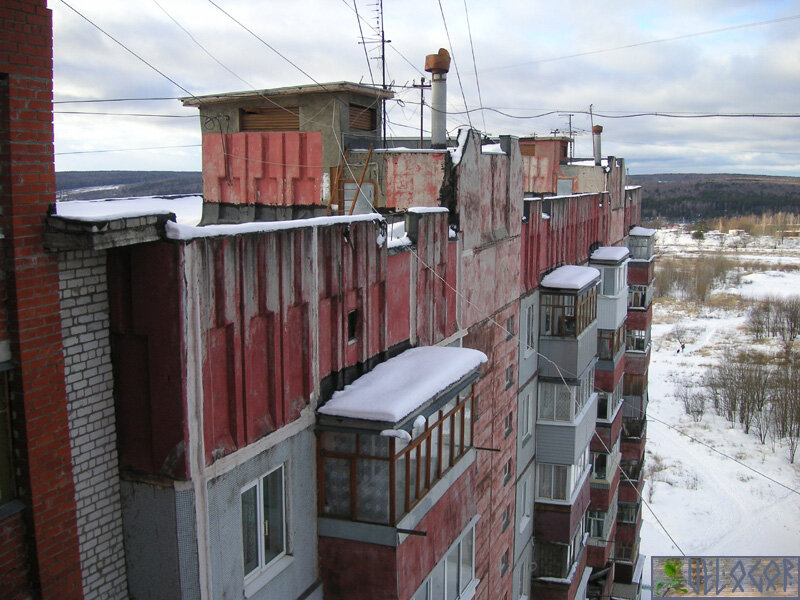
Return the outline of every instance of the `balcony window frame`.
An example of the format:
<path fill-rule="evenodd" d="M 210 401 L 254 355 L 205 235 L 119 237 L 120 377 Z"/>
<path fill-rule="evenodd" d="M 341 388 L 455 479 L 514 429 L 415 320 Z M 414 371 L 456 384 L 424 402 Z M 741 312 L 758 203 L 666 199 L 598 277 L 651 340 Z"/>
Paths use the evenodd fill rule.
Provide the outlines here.
<path fill-rule="evenodd" d="M 637 352 L 646 352 L 650 344 L 650 333 L 649 329 L 626 329 L 626 351 Z"/>
<path fill-rule="evenodd" d="M 326 428 L 319 430 L 318 457 L 318 513 L 321 517 L 385 525 L 395 525 L 419 503 L 438 481 L 464 457 L 473 446 L 474 434 L 473 387 L 470 383 L 425 418 L 425 424 L 413 429 L 415 436 L 409 441 L 396 437 L 383 437 L 380 431 Z M 388 485 L 386 519 L 381 508 L 380 518 L 362 518 L 359 514 L 359 498 L 368 489 L 373 489 L 376 484 L 365 475 L 364 467 L 373 462 L 385 465 L 387 472 L 386 481 L 380 481 L 376 486 Z M 338 482 L 330 485 L 341 495 L 334 506 L 326 503 L 326 485 L 338 477 Z M 366 451 L 361 447 L 365 444 L 373 448 L 385 445 L 385 451 Z M 337 440 L 343 445 L 348 439 L 347 448 L 335 448 Z M 421 422 L 418 415 L 414 422 Z"/>
<path fill-rule="evenodd" d="M 598 284 L 594 283 L 579 293 L 554 292 L 542 290 L 540 294 L 540 328 L 539 337 L 578 338 L 597 319 L 597 302 Z"/>
<path fill-rule="evenodd" d="M 626 325 L 624 322 L 620 327 L 613 331 L 609 330 L 598 329 L 597 335 L 598 353 L 599 360 L 604 360 L 613 361 L 620 351 L 626 345 Z"/>
<path fill-rule="evenodd" d="M 646 310 L 652 304 L 653 284 L 648 284 L 644 285 L 640 284 L 629 284 L 628 299 L 628 308 L 635 309 L 642 309 Z"/>
<path fill-rule="evenodd" d="M 240 495 L 243 570 L 245 586 L 251 586 L 254 581 L 269 577 L 274 568 L 278 566 L 286 556 L 290 556 L 289 513 L 287 488 L 286 463 L 282 463 L 241 488 Z M 280 518 L 281 536 L 280 551 L 268 559 L 265 537 L 269 535 L 269 529 L 262 535 L 262 524 L 267 525 L 269 517 L 265 513 L 265 495 L 271 496 L 272 490 L 267 490 L 268 484 L 272 482 L 276 473 L 279 473 L 280 489 Z M 245 528 L 254 524 L 256 525 L 256 564 L 248 572 L 245 560 L 246 546 Z M 245 495 L 255 490 L 255 521 L 251 523 L 245 523 Z"/>

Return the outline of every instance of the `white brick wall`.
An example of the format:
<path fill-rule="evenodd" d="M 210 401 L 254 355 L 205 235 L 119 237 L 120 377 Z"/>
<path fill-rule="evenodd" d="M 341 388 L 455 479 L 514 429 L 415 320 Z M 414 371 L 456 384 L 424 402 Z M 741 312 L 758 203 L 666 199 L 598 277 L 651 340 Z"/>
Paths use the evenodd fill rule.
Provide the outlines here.
<path fill-rule="evenodd" d="M 127 599 L 127 589 L 119 483 L 109 326 L 109 312 L 105 252 L 87 251 L 68 251 L 59 254 L 59 271 L 65 374 L 68 404 L 68 412 L 84 595 L 86 600 L 99 599 L 106 600 Z"/>

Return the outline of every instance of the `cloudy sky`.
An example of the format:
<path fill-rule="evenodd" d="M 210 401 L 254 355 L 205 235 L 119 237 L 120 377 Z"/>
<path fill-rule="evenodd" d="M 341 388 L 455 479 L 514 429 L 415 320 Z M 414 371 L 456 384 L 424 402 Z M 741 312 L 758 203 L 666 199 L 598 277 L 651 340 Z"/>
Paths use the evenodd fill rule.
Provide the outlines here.
<path fill-rule="evenodd" d="M 626 157 L 631 173 L 690 172 L 731 172 L 800 176 L 800 118 L 677 118 L 627 115 L 652 112 L 677 115 L 742 114 L 800 114 L 800 0 L 624 0 L 620 2 L 572 0 L 441 0 L 444 21 L 437 0 L 384 0 L 387 81 L 406 87 L 421 79 L 424 56 L 446 46 L 456 58 L 448 78 L 448 130 L 469 124 L 490 134 L 546 135 L 555 130 L 567 131 L 570 112 L 576 136 L 576 156 L 591 155 L 590 106 L 596 123 L 604 126 L 603 153 Z M 59 0 L 49 0 L 54 16 L 56 170 L 200 170 L 200 127 L 195 111 L 170 98 L 192 95 L 339 80 L 371 81 L 352 0 L 213 0 L 157 0 L 67 0 L 71 6 L 163 73 L 164 77 L 116 44 Z M 389 134 L 418 136 L 419 90 L 397 86 L 396 101 L 388 102 Z M 366 41 L 376 40 L 377 1 L 356 0 Z M 373 79 L 380 83 L 379 48 L 367 43 Z M 146 98 L 168 99 L 94 103 L 68 101 Z M 83 112 L 136 114 L 140 116 L 74 114 Z M 221 11 L 220 7 L 251 30 L 252 34 Z"/>

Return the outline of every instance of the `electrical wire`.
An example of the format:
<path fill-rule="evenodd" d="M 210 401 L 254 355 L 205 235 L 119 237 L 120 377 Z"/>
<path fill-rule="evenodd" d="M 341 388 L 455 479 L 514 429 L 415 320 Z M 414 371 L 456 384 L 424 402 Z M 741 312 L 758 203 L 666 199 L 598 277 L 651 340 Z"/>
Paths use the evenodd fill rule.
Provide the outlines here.
<path fill-rule="evenodd" d="M 134 98 L 124 98 L 102 99 L 88 99 L 66 100 L 55 100 L 52 104 L 66 104 L 89 103 L 123 102 L 134 101 L 153 101 L 176 100 L 180 100 L 181 97 L 174 96 L 176 97 L 156 97 Z"/>
<path fill-rule="evenodd" d="M 473 64 L 479 101 L 479 106 L 483 108 L 482 96 L 481 91 L 477 67 L 474 47 L 467 4 L 467 0 L 463 0 L 468 32 Z M 481 110 L 481 116 L 483 121 L 484 131 L 488 131 L 485 119 L 485 112 Z"/>
<path fill-rule="evenodd" d="M 361 44 L 363 48 L 371 83 L 374 87 L 375 83 L 374 78 L 371 66 L 370 58 L 367 49 L 360 17 L 357 6 L 357 0 L 353 0 L 353 6 L 355 13 L 360 36 L 361 40 Z"/>
<path fill-rule="evenodd" d="M 171 149 L 182 148 L 201 147 L 201 144 L 190 144 L 186 145 L 159 146 L 149 147 L 130 148 L 112 149 L 102 149 L 78 151 L 56 152 L 53 154 L 58 155 L 69 155 L 84 154 L 99 153 L 122 152 L 132 151 L 151 150 Z"/>
<path fill-rule="evenodd" d="M 441 0 L 437 0 L 448 42 L 450 49 L 450 53 L 454 67 L 455 67 L 457 78 L 461 94 L 465 109 L 465 113 L 470 124 L 470 129 L 472 126 L 470 115 L 470 111 L 466 99 L 456 59 L 454 50 L 442 5 Z"/>
<path fill-rule="evenodd" d="M 324 85 L 320 83 L 288 57 L 283 54 L 239 20 L 220 6 L 213 0 L 206 0 L 211 4 L 264 45 L 281 58 L 288 63 L 318 86 L 327 91 Z"/>
<path fill-rule="evenodd" d="M 175 115 L 167 114 L 145 113 L 128 113 L 112 112 L 78 111 L 59 111 L 57 110 L 52 112 L 55 114 L 90 115 L 109 116 L 145 117 L 168 118 L 191 118 L 196 119 L 200 115 Z"/>
<path fill-rule="evenodd" d="M 650 45 L 686 39 L 730 31 L 778 23 L 800 19 L 800 14 L 761 21 L 752 22 L 686 34 L 665 38 L 634 43 L 610 48 L 594 50 L 566 55 L 500 66 L 490 69 L 483 69 L 492 71 L 516 68 L 529 65 L 545 63 L 604 53 Z"/>
<path fill-rule="evenodd" d="M 76 14 L 132 55 L 146 65 L 191 97 L 196 98 L 196 96 L 186 88 L 142 57 L 122 42 L 113 36 L 72 6 L 64 0 L 59 1 L 66 6 Z"/>

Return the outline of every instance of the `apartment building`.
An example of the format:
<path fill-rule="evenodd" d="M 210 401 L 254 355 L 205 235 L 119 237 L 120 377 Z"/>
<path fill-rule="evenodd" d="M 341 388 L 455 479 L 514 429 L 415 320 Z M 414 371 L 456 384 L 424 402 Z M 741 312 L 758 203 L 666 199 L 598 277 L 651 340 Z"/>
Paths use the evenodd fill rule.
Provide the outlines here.
<path fill-rule="evenodd" d="M 15 66 L 20 60 L 0 57 L 3 124 L 2 182 L 6 344 L 2 366 L 10 402 L 0 405 L 0 536 L 0 571 L 9 598 L 64 598 L 447 599 L 637 597 L 638 522 L 620 518 L 636 487 L 629 460 L 642 462 L 644 435 L 629 437 L 646 410 L 646 348 L 624 333 L 632 322 L 649 329 L 648 306 L 636 305 L 638 288 L 652 283 L 652 232 L 639 228 L 640 189 L 625 187 L 624 160 L 596 155 L 589 161 L 569 161 L 566 138 L 485 140 L 478 132 L 463 129 L 450 147 L 440 128 L 429 150 L 385 149 L 380 139 L 381 103 L 392 94 L 369 86 L 344 82 L 187 98 L 202 114 L 204 195 L 201 222 L 188 224 L 169 209 L 120 210 L 108 201 L 108 212 L 87 217 L 53 210 L 52 131 L 8 117 L 26 86 L 51 91 L 52 74 Z M 50 52 L 49 14 L 42 2 L 27 2 L 9 17 L 13 23 L 39 18 L 36 41 Z M 438 86 L 445 83 L 448 59 L 442 51 L 425 61 Z M 27 134 L 37 141 L 35 157 L 14 142 Z M 52 112 L 48 98 L 36 110 Z"/>

